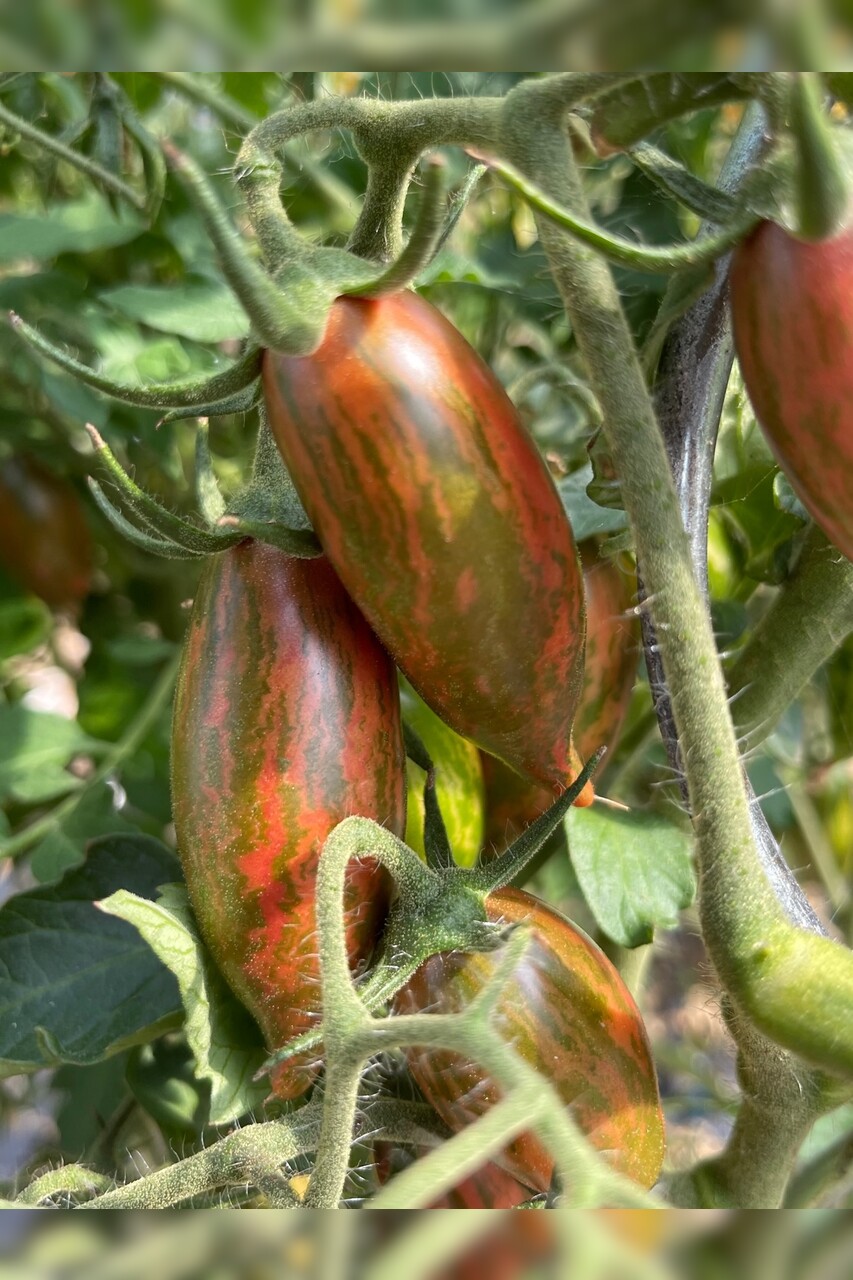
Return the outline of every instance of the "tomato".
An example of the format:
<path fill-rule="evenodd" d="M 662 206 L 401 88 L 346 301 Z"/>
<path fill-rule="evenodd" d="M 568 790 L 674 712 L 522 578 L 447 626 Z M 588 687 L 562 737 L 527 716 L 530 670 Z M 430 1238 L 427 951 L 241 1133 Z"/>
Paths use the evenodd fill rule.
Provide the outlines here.
<path fill-rule="evenodd" d="M 435 765 L 436 795 L 457 865 L 471 867 L 476 861 L 483 841 L 484 821 L 484 790 L 480 754 L 474 744 L 462 738 L 440 720 L 405 681 L 401 681 L 401 700 L 404 718 L 419 736 Z M 426 775 L 413 761 L 407 760 L 408 792 L 406 843 L 425 857 L 423 789 Z"/>
<path fill-rule="evenodd" d="M 583 686 L 573 728 L 574 738 L 583 759 L 603 745 L 611 752 L 618 739 L 628 708 L 636 674 L 640 649 L 640 619 L 633 611 L 636 601 L 637 586 L 635 572 L 626 573 L 614 559 L 600 556 L 595 542 L 587 541 L 581 547 L 587 614 L 587 634 Z"/>
<path fill-rule="evenodd" d="M 319 851 L 333 826 L 354 813 L 375 819 L 400 836 L 405 828 L 406 775 L 396 671 L 326 559 L 298 560 L 269 545 L 247 541 L 208 560 L 193 605 L 176 695 L 172 744 L 173 810 L 178 846 L 192 903 L 203 938 L 232 989 L 257 1020 L 271 1049 L 311 1027 L 321 1015 L 314 898 Z M 353 965 L 367 963 L 385 916 L 388 888 L 386 876 L 370 859 L 350 864 L 346 924 Z M 311 1064 L 296 1060 L 282 1065 L 272 1083 L 279 1097 L 297 1097 L 311 1081 Z"/>
<path fill-rule="evenodd" d="M 72 486 L 56 476 L 31 457 L 10 457 L 0 465 L 0 559 L 8 573 L 27 590 L 38 596 L 53 608 L 75 610 L 91 589 L 93 561 L 92 541 L 81 504 Z"/>
<path fill-rule="evenodd" d="M 534 936 L 515 974 L 508 982 L 495 1012 L 495 1025 L 520 1055 L 550 1081 L 590 1142 L 622 1172 L 648 1188 L 659 1175 L 664 1149 L 664 1132 L 655 1071 L 648 1039 L 638 1009 L 615 967 L 590 939 L 550 906 L 519 890 L 505 889 L 490 895 L 486 902 L 487 918 L 498 923 L 528 923 Z M 480 1067 L 453 1053 L 416 1046 L 406 1050 L 409 1068 L 422 1093 L 453 1132 L 482 1115 L 500 1096 L 499 1088 Z M 454 1013 L 468 1005 L 494 972 L 501 954 L 451 952 L 430 957 L 395 999 L 395 1012 Z M 550 1189 L 554 1161 L 534 1134 L 525 1134 L 515 1140 L 495 1159 L 503 1168 L 538 1193 Z"/>
<path fill-rule="evenodd" d="M 334 304 L 321 347 L 307 358 L 265 352 L 263 382 L 272 430 L 319 539 L 345 585 L 412 685 L 447 725 L 523 773 L 559 791 L 580 772 L 570 727 L 581 687 L 585 623 L 582 576 L 571 528 L 547 467 L 504 390 L 486 365 L 442 314 L 413 292 L 404 292 L 376 301 L 343 297 Z M 586 787 L 582 802 L 590 803 L 593 789 Z"/>
<path fill-rule="evenodd" d="M 735 346 L 749 398 L 776 457 L 805 506 L 829 539 L 849 558 L 853 558 L 853 280 L 853 226 L 831 239 L 809 243 L 798 240 L 776 224 L 764 222 L 736 248 L 731 265 L 730 288 Z"/>
<path fill-rule="evenodd" d="M 639 618 L 632 612 L 636 594 L 636 575 L 625 573 L 613 559 L 600 556 L 593 539 L 581 544 L 587 619 L 587 637 L 582 690 L 573 727 L 573 738 L 583 759 L 603 745 L 610 753 L 619 737 L 631 697 L 637 666 L 640 642 Z M 551 791 L 531 783 L 495 759 L 483 756 L 482 762 L 486 793 L 486 830 L 483 849 L 498 854 L 524 829 L 554 802 Z"/>

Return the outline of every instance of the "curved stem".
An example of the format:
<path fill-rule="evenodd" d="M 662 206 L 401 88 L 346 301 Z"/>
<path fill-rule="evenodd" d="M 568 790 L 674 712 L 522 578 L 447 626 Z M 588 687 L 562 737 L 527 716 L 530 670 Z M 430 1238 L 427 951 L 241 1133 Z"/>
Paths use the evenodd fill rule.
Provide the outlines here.
<path fill-rule="evenodd" d="M 641 246 L 608 232 L 556 202 L 537 184 L 527 179 L 521 171 L 512 165 L 469 148 L 469 154 L 486 164 L 522 195 L 535 210 L 614 263 L 637 270 L 653 272 L 677 271 L 712 263 L 725 254 L 757 224 L 757 214 L 742 211 L 723 231 L 707 234 L 684 244 L 668 246 Z"/>
<path fill-rule="evenodd" d="M 433 156 L 428 164 L 417 220 L 405 247 L 386 270 L 369 285 L 357 291 L 359 296 L 377 298 L 392 294 L 409 285 L 430 261 L 444 229 L 445 199 L 446 188 L 444 160 L 441 156 Z"/>
<path fill-rule="evenodd" d="M 146 212 L 146 199 L 135 192 L 128 184 L 87 156 L 72 149 L 53 136 L 44 132 L 9 110 L 0 103 L 0 122 L 77 169 L 96 181 L 113 194 L 123 199 L 139 212 Z"/>
<path fill-rule="evenodd" d="M 826 662 L 853 629 L 853 563 L 840 553 L 814 525 L 809 530 L 793 572 L 779 590 L 772 604 L 753 628 L 745 645 L 735 656 L 728 671 L 733 713 L 743 751 L 755 747 L 767 736 L 816 670 Z"/>

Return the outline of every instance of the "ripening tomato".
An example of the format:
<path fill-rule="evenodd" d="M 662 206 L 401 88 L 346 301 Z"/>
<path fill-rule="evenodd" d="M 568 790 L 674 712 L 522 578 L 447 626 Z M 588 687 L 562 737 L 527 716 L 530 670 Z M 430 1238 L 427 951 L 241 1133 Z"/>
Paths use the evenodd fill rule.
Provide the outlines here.
<path fill-rule="evenodd" d="M 257 1020 L 271 1050 L 311 1027 L 321 1016 L 314 897 L 319 853 L 328 834 L 343 818 L 357 814 L 375 819 L 400 836 L 405 828 L 406 778 L 397 677 L 392 663 L 325 559 L 296 559 L 271 546 L 249 540 L 211 558 L 204 567 L 190 619 L 175 700 L 172 741 L 172 797 L 178 849 L 201 934 L 232 989 Z M 370 859 L 350 863 L 346 902 L 347 933 L 352 964 L 363 968 L 373 952 L 387 909 L 388 879 Z M 297 1097 L 311 1082 L 314 1064 L 295 1059 L 280 1066 L 273 1077 L 274 1091 L 283 1098 Z"/>
<path fill-rule="evenodd" d="M 453 326 L 424 299 L 407 291 L 376 301 L 342 297 L 333 306 L 322 343 L 310 357 L 292 357 L 267 350 L 263 363 L 263 383 L 271 427 L 320 542 L 346 587 L 413 686 L 446 724 L 523 773 L 558 791 L 578 775 L 580 764 L 571 742 L 571 726 L 582 681 L 584 617 L 582 573 L 569 521 L 546 465 L 497 378 Z M 592 802 L 590 785 L 577 803 Z"/>
<path fill-rule="evenodd" d="M 607 1155 L 617 1169 L 647 1188 L 657 1180 L 664 1153 L 664 1129 L 654 1065 L 646 1032 L 635 1002 L 614 966 L 594 942 L 551 907 L 521 891 L 506 888 L 490 895 L 486 902 L 487 919 L 504 924 L 526 924 L 534 934 L 517 970 L 506 985 L 495 1014 L 495 1025 L 521 1056 L 549 1080 L 592 1145 Z M 459 1130 L 485 1112 L 500 1096 L 500 1090 L 481 1067 L 453 1053 L 417 1046 L 405 1050 L 410 1070 L 422 1093 L 452 1131 Z M 395 1012 L 457 1013 L 475 997 L 499 965 L 499 952 L 437 954 L 426 961 L 394 1000 Z M 537 1193 L 549 1190 L 553 1172 L 552 1157 L 532 1133 L 516 1138 L 494 1161 Z"/>
<path fill-rule="evenodd" d="M 91 588 L 93 562 L 93 545 L 81 504 L 72 486 L 52 473 L 36 460 L 25 456 L 14 456 L 0 464 L 0 559 L 8 573 L 24 587 L 54 608 L 76 610 Z"/>
<path fill-rule="evenodd" d="M 636 601 L 636 574 L 623 569 L 614 559 L 600 556 L 594 539 L 581 544 L 587 619 L 587 637 L 582 690 L 573 727 L 573 738 L 583 759 L 603 745 L 611 752 L 620 735 L 634 685 L 640 645 L 639 618 L 632 612 Z M 483 756 L 482 763 L 486 794 L 486 828 L 483 851 L 495 856 L 553 803 L 552 791 L 527 781 L 498 760 Z"/>
<path fill-rule="evenodd" d="M 848 227 L 832 238 L 816 242 L 803 242 L 772 222 L 762 222 L 735 250 L 729 275 L 735 346 L 747 392 L 769 443 L 796 492 L 824 533 L 847 557 L 853 559 L 853 285 L 853 227 Z"/>

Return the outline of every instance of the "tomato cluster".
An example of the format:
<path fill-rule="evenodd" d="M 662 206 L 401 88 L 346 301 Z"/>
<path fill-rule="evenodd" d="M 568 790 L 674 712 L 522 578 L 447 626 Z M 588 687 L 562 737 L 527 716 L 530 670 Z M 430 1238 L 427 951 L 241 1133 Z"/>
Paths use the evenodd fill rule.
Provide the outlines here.
<path fill-rule="evenodd" d="M 586 705 L 585 748 L 616 734 L 637 656 L 626 617 L 626 581 L 587 550 L 583 568 L 568 520 L 547 468 L 496 378 L 444 317 L 414 293 L 379 300 L 339 299 L 317 352 L 297 358 L 266 352 L 263 377 L 270 426 L 323 549 L 320 559 L 297 559 L 258 541 L 244 541 L 208 561 L 194 603 L 176 700 L 173 735 L 173 799 L 178 845 L 200 930 L 233 990 L 256 1017 L 272 1049 L 311 1027 L 322 1013 L 313 898 L 320 851 L 330 830 L 351 813 L 372 818 L 423 852 L 423 827 L 406 816 L 407 781 L 397 668 L 412 682 L 402 686 L 405 715 L 438 763 L 439 791 L 456 859 L 471 866 L 484 845 L 482 760 L 492 760 L 551 802 L 581 771 L 571 732 L 579 704 Z M 534 944 L 516 981 L 524 986 L 524 1025 L 507 1010 L 505 1036 L 549 1078 L 581 1126 L 628 1174 L 649 1185 L 660 1168 L 662 1132 L 654 1069 L 637 1007 L 604 954 L 557 913 L 525 894 L 507 891 L 484 901 L 484 919 L 533 925 Z M 497 1093 L 474 1064 L 412 1049 L 409 1066 L 425 1094 L 452 1129 L 469 1122 Z M 489 977 L 494 955 L 435 954 L 396 998 L 397 1009 L 459 1007 Z M 344 907 L 351 965 L 366 967 L 382 934 L 391 888 L 384 872 L 367 860 L 351 864 Z M 516 1203 L 550 1183 L 550 1157 L 528 1134 L 481 1178 L 479 1194 L 504 1203 L 508 1184 Z M 303 1055 L 276 1068 L 273 1090 L 285 1099 L 308 1089 L 319 1063 Z M 597 601 L 588 641 L 592 665 L 584 672 L 584 571 L 589 599 Z M 588 784 L 576 803 L 594 798 Z"/>

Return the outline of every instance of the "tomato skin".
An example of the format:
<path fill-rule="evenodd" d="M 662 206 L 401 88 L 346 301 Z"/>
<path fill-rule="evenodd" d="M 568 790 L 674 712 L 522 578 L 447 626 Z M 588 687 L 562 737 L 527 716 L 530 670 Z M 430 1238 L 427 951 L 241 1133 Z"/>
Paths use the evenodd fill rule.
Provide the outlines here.
<path fill-rule="evenodd" d="M 495 1014 L 495 1025 L 526 1061 L 551 1081 L 591 1144 L 608 1155 L 616 1168 L 647 1188 L 656 1181 L 664 1153 L 664 1132 L 655 1071 L 648 1040 L 638 1009 L 616 969 L 592 941 L 550 906 L 519 890 L 503 889 L 486 899 L 487 919 L 505 923 L 530 922 L 535 935 L 515 975 L 508 982 Z M 501 1097 L 497 1087 L 480 1067 L 454 1054 L 416 1046 L 406 1051 L 410 1070 L 423 1095 L 454 1132 L 473 1121 Z M 395 1012 L 459 1012 L 480 991 L 499 963 L 499 953 L 452 953 L 430 957 L 395 1000 Z M 549 1190 L 554 1161 L 534 1135 L 524 1133 L 495 1158 L 504 1169 L 537 1192 Z"/>
<path fill-rule="evenodd" d="M 587 638 L 582 691 L 573 728 L 574 738 L 583 759 L 603 745 L 610 753 L 618 739 L 628 708 L 637 670 L 640 648 L 640 619 L 632 610 L 636 603 L 637 586 L 635 573 L 624 572 L 614 559 L 600 556 L 596 544 L 589 541 L 580 546 L 587 608 Z"/>
<path fill-rule="evenodd" d="M 72 486 L 49 471 L 33 458 L 17 456 L 6 459 L 0 466 L 0 558 L 7 571 L 27 590 L 38 596 L 53 608 L 76 610 L 91 588 L 93 561 L 92 541 L 81 504 Z"/>
<path fill-rule="evenodd" d="M 582 759 L 604 745 L 610 753 L 619 737 L 630 701 L 636 673 L 640 642 L 640 619 L 631 611 L 636 602 L 636 576 L 623 571 L 613 559 L 600 556 L 595 541 L 587 540 L 580 547 L 584 575 L 587 621 L 586 650 L 582 690 L 573 727 L 573 737 Z M 483 755 L 482 763 L 486 792 L 486 818 L 484 851 L 500 852 L 554 801 L 550 790 L 531 783 L 495 759 Z"/>
<path fill-rule="evenodd" d="M 735 249 L 730 272 L 730 290 L 735 346 L 749 398 L 776 457 L 805 506 L 829 539 L 849 558 L 853 559 L 853 300 L 853 228 L 848 227 L 833 238 L 814 243 L 801 242 L 773 223 L 763 222 Z"/>
<path fill-rule="evenodd" d="M 319 539 L 351 595 L 423 700 L 453 729 L 532 778 L 560 791 L 580 770 L 569 736 L 582 676 L 584 628 L 582 575 L 571 529 L 548 469 L 498 380 L 460 334 L 433 306 L 412 292 L 403 292 L 379 301 L 343 297 L 334 304 L 321 347 L 308 358 L 265 352 L 262 376 L 271 427 Z"/>
<path fill-rule="evenodd" d="M 309 1028 L 321 1014 L 314 911 L 314 888 L 320 848 L 333 826 L 353 813 L 373 818 L 401 836 L 405 828 L 406 775 L 396 671 L 326 559 L 300 560 L 259 542 L 245 542 L 210 559 L 203 569 L 189 625 L 175 699 L 172 746 L 173 811 L 179 852 L 200 931 L 231 988 L 258 1021 L 271 1049 Z M 386 913 L 388 881 L 376 864 L 369 860 L 350 864 L 347 899 L 350 960 L 360 966 L 369 959 Z M 313 1076 L 309 1064 L 295 1062 L 282 1065 L 272 1082 L 276 1094 L 287 1099 L 302 1094 Z"/>

